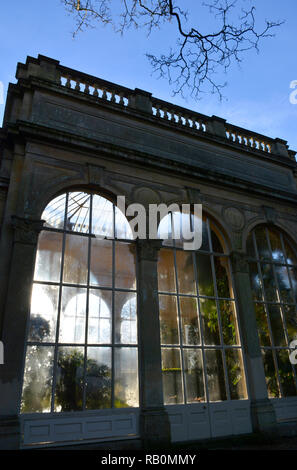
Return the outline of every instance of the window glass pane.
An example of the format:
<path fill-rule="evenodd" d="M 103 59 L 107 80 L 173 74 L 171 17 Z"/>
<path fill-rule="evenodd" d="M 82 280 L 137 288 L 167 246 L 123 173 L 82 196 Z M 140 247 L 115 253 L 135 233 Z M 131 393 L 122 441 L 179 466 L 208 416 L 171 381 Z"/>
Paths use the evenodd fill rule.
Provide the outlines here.
<path fill-rule="evenodd" d="M 271 346 L 271 344 L 268 325 L 267 318 L 264 305 L 256 302 L 255 307 L 255 311 L 257 324 L 258 332 L 260 343 L 263 346 Z"/>
<path fill-rule="evenodd" d="M 280 233 L 276 230 L 271 228 L 268 229 L 269 234 L 270 244 L 272 252 L 272 258 L 274 261 L 278 261 L 283 262 L 285 261 L 284 253 L 283 253 L 281 241 L 280 237 Z"/>
<path fill-rule="evenodd" d="M 182 377 L 181 364 L 180 350 L 171 348 L 162 348 L 162 370 L 163 386 L 164 404 L 179 404 L 184 402 L 183 397 Z"/>
<path fill-rule="evenodd" d="M 208 384 L 209 397 L 209 401 L 222 401 L 227 399 L 225 383 L 223 362 L 222 357 L 222 350 L 211 350 L 205 349 L 206 369 Z"/>
<path fill-rule="evenodd" d="M 159 237 L 163 241 L 163 245 L 166 246 L 173 246 L 172 231 L 172 221 L 171 214 L 168 214 L 168 215 L 162 218 L 159 224 L 158 229 L 158 239 Z"/>
<path fill-rule="evenodd" d="M 277 350 L 276 352 L 278 365 L 278 369 L 282 388 L 283 395 L 284 397 L 297 395 L 295 380 L 294 376 L 293 371 L 289 357 L 289 350 Z"/>
<path fill-rule="evenodd" d="M 274 342 L 275 347 L 276 346 L 285 346 L 287 345 L 284 333 L 284 328 L 282 320 L 281 315 L 280 307 L 276 305 L 269 305 L 268 308 L 271 328 Z"/>
<path fill-rule="evenodd" d="M 176 252 L 177 274 L 178 276 L 179 292 L 183 294 L 195 294 L 196 292 L 195 277 L 194 273 L 192 253 L 184 251 L 177 250 Z"/>
<path fill-rule="evenodd" d="M 62 241 L 63 235 L 60 233 L 51 232 L 47 231 L 42 231 L 39 236 L 35 266 L 34 279 L 39 281 L 58 282 L 60 281 L 61 258 L 62 248 Z"/>
<path fill-rule="evenodd" d="M 275 280 L 272 265 L 268 264 L 264 264 L 261 266 L 262 270 L 262 274 L 265 292 L 267 302 L 268 301 L 278 301 Z"/>
<path fill-rule="evenodd" d="M 180 304 L 181 318 L 182 328 L 183 344 L 188 345 L 196 345 L 201 344 L 200 331 L 199 331 L 197 298 L 191 297 L 180 297 Z"/>
<path fill-rule="evenodd" d="M 260 276 L 258 271 L 258 267 L 257 263 L 250 263 L 249 267 L 250 277 L 252 292 L 254 300 L 263 300 L 263 295 L 261 281 Z"/>
<path fill-rule="evenodd" d="M 281 301 L 285 303 L 293 303 L 294 301 L 291 289 L 290 282 L 287 269 L 286 266 L 283 266 L 277 265 L 275 266 L 274 267 L 275 271 L 280 294 Z"/>
<path fill-rule="evenodd" d="M 225 345 L 239 345 L 240 343 L 238 328 L 236 317 L 235 305 L 234 301 L 219 301 L 220 308 L 221 320 L 222 325 L 223 339 Z"/>
<path fill-rule="evenodd" d="M 115 368 L 114 401 L 114 408 L 133 407 L 139 407 L 138 380 L 138 353 L 137 348 L 115 348 Z"/>
<path fill-rule="evenodd" d="M 89 233 L 90 215 L 90 195 L 86 193 L 80 192 L 70 192 L 68 196 L 68 203 L 66 219 L 66 230 L 84 233 Z"/>
<path fill-rule="evenodd" d="M 212 247 L 212 251 L 218 253 L 224 253 L 224 250 L 221 242 L 218 237 L 214 231 L 215 230 L 211 230 Z"/>
<path fill-rule="evenodd" d="M 200 253 L 196 253 L 196 259 L 198 274 L 198 278 L 199 294 L 207 296 L 214 296 L 214 287 L 211 266 L 211 258 L 209 255 L 205 255 Z"/>
<path fill-rule="evenodd" d="M 82 410 L 83 402 L 84 365 L 84 347 L 60 347 L 58 351 L 57 370 L 57 377 L 55 395 L 55 411 L 58 412 L 75 411 Z"/>
<path fill-rule="evenodd" d="M 57 197 L 50 202 L 46 207 L 41 216 L 41 220 L 45 220 L 44 227 L 48 227 L 60 229 L 64 228 L 65 209 L 66 199 L 66 193 Z"/>
<path fill-rule="evenodd" d="M 200 250 L 206 251 L 210 251 L 209 237 L 208 234 L 207 222 L 203 220 L 202 223 L 202 244 Z"/>
<path fill-rule="evenodd" d="M 187 403 L 205 402 L 205 396 L 203 374 L 203 369 L 202 354 L 201 350 L 191 349 L 185 349 L 184 352 L 185 376 L 186 393 L 187 399 Z"/>
<path fill-rule="evenodd" d="M 29 346 L 28 344 L 26 354 L 26 360 L 21 405 L 21 413 L 40 412 L 50 412 L 51 408 L 52 376 L 54 352 L 54 347 L 42 346 Z"/>
<path fill-rule="evenodd" d="M 136 289 L 136 260 L 135 245 L 130 243 L 120 242 L 115 242 L 115 285 L 117 288 Z"/>
<path fill-rule="evenodd" d="M 89 238 L 75 235 L 66 235 L 66 239 L 64 259 L 64 265 L 63 280 L 65 283 L 78 284 L 87 284 L 88 268 L 88 239 Z"/>
<path fill-rule="evenodd" d="M 285 236 L 284 238 L 284 242 L 287 259 L 288 260 L 286 260 L 288 264 L 292 264 L 297 265 L 297 258 L 296 253 L 292 248 L 287 238 Z"/>
<path fill-rule="evenodd" d="M 293 291 L 293 295 L 294 297 L 296 303 L 297 301 L 297 268 L 295 267 L 289 267 L 288 269 L 290 276 Z"/>
<path fill-rule="evenodd" d="M 116 238 L 121 239 L 133 239 L 133 235 L 132 230 L 128 221 L 126 217 L 122 212 L 116 205 L 115 208 L 115 234 Z"/>
<path fill-rule="evenodd" d="M 258 254 L 260 259 L 271 259 L 266 233 L 265 227 L 257 227 L 255 230 L 257 248 L 258 250 Z"/>
<path fill-rule="evenodd" d="M 297 311 L 295 306 L 289 306 L 287 305 L 283 307 L 284 316 L 285 316 L 286 325 L 289 339 L 290 343 L 293 339 L 297 339 Z"/>
<path fill-rule="evenodd" d="M 90 284 L 93 285 L 103 287 L 112 287 L 112 246 L 113 242 L 110 240 L 101 240 L 97 238 L 91 238 L 91 251 L 90 274 Z"/>
<path fill-rule="evenodd" d="M 214 260 L 216 276 L 217 288 L 218 293 L 218 297 L 229 298 L 231 297 L 231 295 L 229 287 L 229 282 L 230 282 L 229 278 L 228 259 L 227 257 L 220 257 L 214 256 Z"/>
<path fill-rule="evenodd" d="M 87 351 L 86 380 L 86 409 L 98 409 L 111 408 L 111 348 L 101 347 L 100 348 L 94 347 L 90 347 Z"/>
<path fill-rule="evenodd" d="M 159 295 L 159 306 L 160 324 L 161 344 L 179 344 L 179 339 L 177 309 L 177 304 L 175 296 L 163 295 Z"/>
<path fill-rule="evenodd" d="M 93 195 L 92 202 L 92 233 L 99 236 L 103 237 L 114 238 L 114 223 L 113 206 L 112 202 L 98 195 Z"/>
<path fill-rule="evenodd" d="M 247 394 L 245 378 L 242 356 L 241 350 L 237 349 L 226 349 L 226 360 L 228 376 L 230 394 L 231 400 L 245 399 L 247 398 Z"/>
<path fill-rule="evenodd" d="M 218 316 L 216 302 L 210 299 L 200 299 L 200 309 L 202 317 L 202 322 L 204 337 L 204 345 L 219 345 L 220 341 L 218 321 Z"/>
<path fill-rule="evenodd" d="M 84 343 L 85 341 L 86 306 L 86 289 L 82 289 L 73 287 L 62 287 L 62 305 L 60 321 L 60 329 L 59 342 L 64 343 Z"/>
<path fill-rule="evenodd" d="M 176 292 L 175 276 L 174 261 L 174 254 L 173 250 L 161 249 L 159 253 L 158 268 L 158 288 L 160 292 Z"/>
<path fill-rule="evenodd" d="M 266 350 L 262 350 L 262 355 L 264 366 L 266 381 L 268 392 L 269 399 L 270 398 L 276 398 L 280 396 L 279 386 L 278 383 L 273 355 L 272 350 L 268 349 Z"/>
<path fill-rule="evenodd" d="M 30 323 L 28 339 L 29 341 L 40 342 L 55 342 L 58 303 L 59 287 L 48 285 L 34 284 L 32 290 Z"/>
<path fill-rule="evenodd" d="M 111 343 L 112 317 L 112 295 L 111 291 L 94 289 L 90 289 L 89 294 L 89 303 L 88 326 L 88 344 L 106 344 Z"/>
<path fill-rule="evenodd" d="M 114 311 L 115 331 L 115 342 L 125 344 L 137 344 L 137 313 L 136 294 L 132 293 L 124 292 L 115 292 L 115 307 Z"/>

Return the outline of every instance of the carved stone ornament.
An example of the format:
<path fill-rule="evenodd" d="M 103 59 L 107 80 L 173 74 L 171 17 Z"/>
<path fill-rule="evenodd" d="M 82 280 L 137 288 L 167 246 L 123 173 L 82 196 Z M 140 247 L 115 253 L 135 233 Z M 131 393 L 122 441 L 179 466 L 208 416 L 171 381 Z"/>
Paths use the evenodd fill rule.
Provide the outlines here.
<path fill-rule="evenodd" d="M 223 216 L 226 222 L 231 228 L 234 231 L 241 231 L 243 228 L 245 223 L 245 219 L 243 214 L 238 208 L 234 207 L 227 207 L 223 209 Z"/>
<path fill-rule="evenodd" d="M 36 220 L 24 218 L 14 215 L 11 217 L 12 225 L 14 232 L 14 241 L 19 243 L 36 245 L 38 240 L 38 236 L 43 227 L 45 220 Z"/>
<path fill-rule="evenodd" d="M 233 273 L 249 273 L 249 265 L 247 260 L 247 256 L 245 253 L 238 251 L 232 251 L 230 254 L 230 259 Z"/>
<path fill-rule="evenodd" d="M 138 256 L 139 260 L 147 260 L 157 262 L 158 260 L 158 252 L 162 247 L 162 240 L 161 240 L 160 240 L 138 239 L 136 243 L 137 243 L 137 248 Z"/>

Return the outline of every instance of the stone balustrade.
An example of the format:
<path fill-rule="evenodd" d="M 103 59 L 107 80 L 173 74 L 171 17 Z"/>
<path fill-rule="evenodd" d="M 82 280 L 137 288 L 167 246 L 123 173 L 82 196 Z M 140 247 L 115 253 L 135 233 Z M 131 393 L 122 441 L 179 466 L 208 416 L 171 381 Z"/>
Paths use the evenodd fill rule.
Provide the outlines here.
<path fill-rule="evenodd" d="M 163 120 L 186 127 L 203 132 L 207 132 L 207 123 L 208 117 L 206 116 L 169 103 L 152 97 L 152 111 L 154 116 Z"/>
<path fill-rule="evenodd" d="M 273 140 L 259 134 L 248 131 L 246 129 L 242 129 L 236 126 L 233 126 L 229 124 L 226 127 L 226 138 L 232 142 L 239 144 L 243 146 L 262 151 L 268 153 L 272 153 Z"/>

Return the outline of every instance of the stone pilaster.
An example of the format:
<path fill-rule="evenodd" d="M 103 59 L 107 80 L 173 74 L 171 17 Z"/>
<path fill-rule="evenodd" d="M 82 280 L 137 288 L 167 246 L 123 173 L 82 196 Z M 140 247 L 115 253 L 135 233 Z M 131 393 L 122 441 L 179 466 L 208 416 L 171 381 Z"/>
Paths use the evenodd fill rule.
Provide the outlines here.
<path fill-rule="evenodd" d="M 161 247 L 162 242 L 158 240 L 137 240 L 138 262 L 139 302 L 139 328 L 140 336 L 139 340 L 140 364 L 140 405 L 141 409 L 140 424 L 141 436 L 145 447 L 160 445 L 165 445 L 170 442 L 170 425 L 168 415 L 163 404 L 163 393 L 161 364 L 160 331 L 158 297 L 158 281 L 157 270 L 158 252 Z"/>
<path fill-rule="evenodd" d="M 232 269 L 238 303 L 238 311 L 243 339 L 243 348 L 245 352 L 249 389 L 251 404 L 251 413 L 253 429 L 256 432 L 261 432 L 272 433 L 276 431 L 276 421 L 275 412 L 273 406 L 268 398 L 264 369 L 258 336 L 256 320 L 249 275 L 249 266 L 245 253 L 238 251 L 233 251 L 230 255 Z"/>
<path fill-rule="evenodd" d="M 20 432 L 18 419 L 21 394 L 26 336 L 30 309 L 30 297 L 38 236 L 43 226 L 43 221 L 23 218 L 16 216 L 12 216 L 12 226 L 14 230 L 14 240 L 11 264 L 3 326 L 4 360 L 4 365 L 0 366 L 1 370 L 0 387 L 1 392 L 0 409 L 0 449 L 13 449 L 19 447 Z"/>

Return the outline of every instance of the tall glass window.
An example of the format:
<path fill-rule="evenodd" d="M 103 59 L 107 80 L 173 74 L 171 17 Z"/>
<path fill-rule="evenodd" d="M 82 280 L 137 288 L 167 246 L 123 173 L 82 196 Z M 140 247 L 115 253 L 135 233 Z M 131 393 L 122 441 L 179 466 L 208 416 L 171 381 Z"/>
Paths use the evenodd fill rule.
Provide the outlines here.
<path fill-rule="evenodd" d="M 208 218 L 203 221 L 202 247 L 197 251 L 184 251 L 182 247 L 183 240 L 174 239 L 174 227 L 182 222 L 176 212 L 165 217 L 160 224 L 159 235 L 169 227 L 170 238 L 164 242 L 164 247 L 160 250 L 158 264 L 159 306 L 161 337 L 164 404 L 176 404 L 223 401 L 247 398 L 247 392 L 241 344 L 228 257 L 224 249 L 225 243 L 222 234 Z"/>
<path fill-rule="evenodd" d="M 30 321 L 28 335 L 21 407 L 21 412 L 59 412 L 108 408 L 138 407 L 138 367 L 136 277 L 136 251 L 129 223 L 114 204 L 99 195 L 83 192 L 68 192 L 57 197 L 48 204 L 42 215 L 45 225 L 39 237 L 32 292 Z"/>
<path fill-rule="evenodd" d="M 290 360 L 290 342 L 297 339 L 297 257 L 293 247 L 286 235 L 273 227 L 260 225 L 253 230 L 247 241 L 247 251 L 250 258 L 250 276 L 259 336 L 264 364 L 268 393 L 270 398 L 292 396 L 297 395 L 297 370 Z"/>

